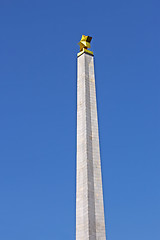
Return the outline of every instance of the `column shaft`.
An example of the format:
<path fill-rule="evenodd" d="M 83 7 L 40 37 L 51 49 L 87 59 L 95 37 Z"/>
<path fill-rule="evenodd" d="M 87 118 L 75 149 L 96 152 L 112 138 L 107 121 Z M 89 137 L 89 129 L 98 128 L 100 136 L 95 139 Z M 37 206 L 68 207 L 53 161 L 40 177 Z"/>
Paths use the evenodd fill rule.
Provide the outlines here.
<path fill-rule="evenodd" d="M 104 215 L 103 198 L 100 157 L 99 144 L 98 124 L 97 113 L 96 94 L 95 85 L 94 62 L 94 57 L 84 52 L 77 60 L 77 175 L 76 198 L 76 240 L 106 240 L 105 227 Z"/>

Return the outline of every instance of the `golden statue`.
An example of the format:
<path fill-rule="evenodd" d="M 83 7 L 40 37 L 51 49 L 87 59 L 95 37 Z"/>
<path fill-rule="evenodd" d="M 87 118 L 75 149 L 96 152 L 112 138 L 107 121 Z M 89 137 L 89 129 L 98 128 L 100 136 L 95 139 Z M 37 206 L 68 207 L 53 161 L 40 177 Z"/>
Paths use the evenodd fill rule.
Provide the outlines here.
<path fill-rule="evenodd" d="M 92 37 L 88 36 L 82 35 L 82 37 L 79 43 L 78 43 L 80 47 L 80 53 L 78 53 L 78 56 L 82 54 L 84 52 L 88 53 L 92 55 L 93 55 L 93 52 L 88 50 L 89 47 L 90 49 L 90 43 L 92 39 Z"/>

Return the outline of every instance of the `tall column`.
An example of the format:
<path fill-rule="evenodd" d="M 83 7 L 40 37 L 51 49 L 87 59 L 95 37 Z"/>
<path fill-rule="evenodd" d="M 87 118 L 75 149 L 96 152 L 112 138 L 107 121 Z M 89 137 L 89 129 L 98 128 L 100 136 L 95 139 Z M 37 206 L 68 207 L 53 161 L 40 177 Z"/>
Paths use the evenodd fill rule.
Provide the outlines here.
<path fill-rule="evenodd" d="M 76 192 L 76 240 L 106 240 L 105 225 L 104 215 L 103 196 L 100 158 L 99 141 L 98 126 L 97 113 L 96 94 L 95 83 L 94 64 L 94 60 L 93 53 L 85 48 L 78 54 L 77 63 L 77 161 Z"/>

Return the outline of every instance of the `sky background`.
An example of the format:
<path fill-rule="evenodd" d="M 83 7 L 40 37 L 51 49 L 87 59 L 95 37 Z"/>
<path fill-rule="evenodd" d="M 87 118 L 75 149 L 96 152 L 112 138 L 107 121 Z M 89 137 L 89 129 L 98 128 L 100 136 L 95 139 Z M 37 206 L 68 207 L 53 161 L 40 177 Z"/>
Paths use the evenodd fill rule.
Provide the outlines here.
<path fill-rule="evenodd" d="M 95 57 L 96 77 L 102 166 L 107 237 L 108 240 L 160 240 L 160 87 L 160 33 L 159 29 L 160 21 L 160 0 L 133 0 L 92 1 L 10 0 L 0 0 L 0 240 L 75 240 L 75 192 L 76 160 L 76 55 L 79 50 L 78 43 L 82 34 L 93 36 L 92 47 Z"/>

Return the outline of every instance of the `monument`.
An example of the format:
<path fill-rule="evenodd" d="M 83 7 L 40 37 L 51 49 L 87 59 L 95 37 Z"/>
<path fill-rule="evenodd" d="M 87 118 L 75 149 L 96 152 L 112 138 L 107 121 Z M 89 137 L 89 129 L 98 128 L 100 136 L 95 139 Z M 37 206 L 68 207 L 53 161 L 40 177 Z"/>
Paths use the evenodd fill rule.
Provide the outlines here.
<path fill-rule="evenodd" d="M 106 240 L 105 225 L 104 212 L 103 197 L 100 154 L 99 143 L 98 123 L 97 114 L 96 91 L 95 84 L 94 61 L 94 57 L 93 52 L 88 50 L 90 47 L 90 43 L 93 37 L 82 35 L 81 41 L 79 43 L 80 47 L 80 51 L 77 55 L 77 163 L 76 186 L 76 240 Z"/>

